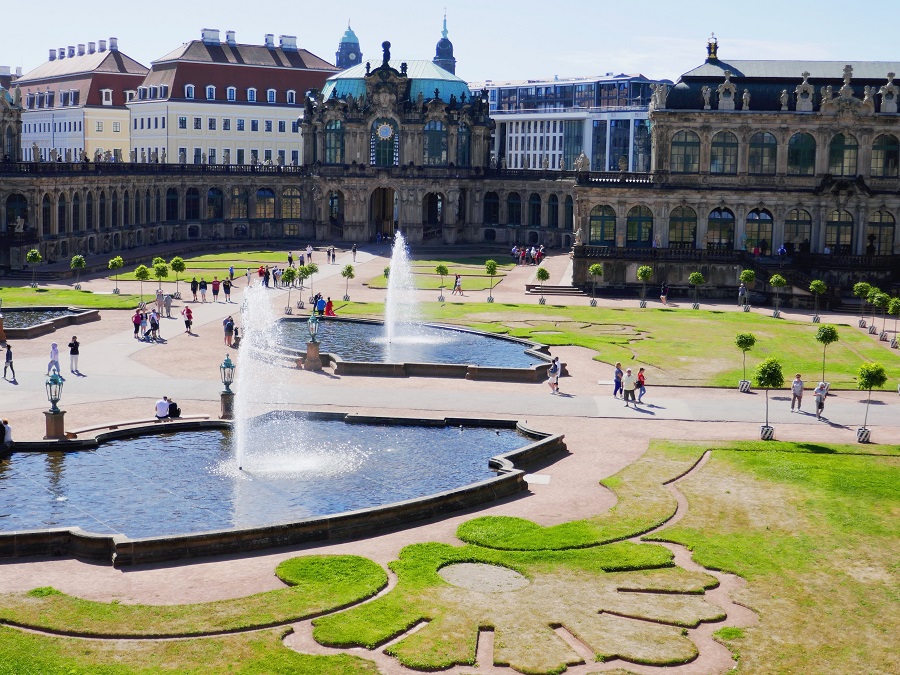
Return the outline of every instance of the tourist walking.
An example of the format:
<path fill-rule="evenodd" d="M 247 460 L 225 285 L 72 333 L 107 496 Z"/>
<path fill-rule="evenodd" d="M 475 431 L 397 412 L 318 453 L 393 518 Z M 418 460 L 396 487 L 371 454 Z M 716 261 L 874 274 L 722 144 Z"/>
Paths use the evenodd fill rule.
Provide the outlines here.
<path fill-rule="evenodd" d="M 669 287 L 667 283 L 663 282 L 661 286 L 660 295 L 660 300 L 662 304 L 667 305 L 667 297 L 669 293 Z"/>
<path fill-rule="evenodd" d="M 353 244 L 351 251 L 352 253 L 352 259 L 354 263 L 356 262 L 356 258 L 357 248 L 356 244 Z"/>
<path fill-rule="evenodd" d="M 197 294 L 199 286 L 195 276 L 190 283 L 190 288 L 193 295 L 193 301 L 197 303 Z"/>
<path fill-rule="evenodd" d="M 157 310 L 160 315 L 163 311 L 164 301 L 164 294 L 161 288 L 159 288 L 156 293 L 155 301 Z"/>
<path fill-rule="evenodd" d="M 741 282 L 739 287 L 738 294 L 738 306 L 744 306 L 747 301 L 747 289 L 744 283 L 745 282 Z"/>
<path fill-rule="evenodd" d="M 294 265 L 294 261 L 292 252 L 289 252 L 287 258 L 288 267 L 293 267 Z"/>
<path fill-rule="evenodd" d="M 229 275 L 228 279 L 233 283 L 234 279 L 234 266 L 232 263 L 229 268 Z"/>
<path fill-rule="evenodd" d="M 638 372 L 637 376 L 638 398 L 637 402 L 642 404 L 642 398 L 646 391 L 646 382 L 644 374 L 645 370 L 642 366 Z"/>
<path fill-rule="evenodd" d="M 192 312 L 190 307 L 186 305 L 182 310 L 181 314 L 184 318 L 185 329 L 185 333 L 192 334 L 191 327 L 192 329 Z"/>
<path fill-rule="evenodd" d="M 814 390 L 813 394 L 815 399 L 816 411 L 816 418 L 821 420 L 824 409 L 826 396 L 827 396 L 827 387 L 825 382 L 820 382 Z"/>
<path fill-rule="evenodd" d="M 216 303 L 218 302 L 218 297 L 221 283 L 215 275 L 212 282 L 212 292 L 213 302 Z"/>
<path fill-rule="evenodd" d="M 313 248 L 310 243 L 306 248 L 306 254 L 307 262 L 312 262 L 312 258 Z"/>
<path fill-rule="evenodd" d="M 164 301 L 165 313 L 166 318 L 171 318 L 171 310 L 173 299 L 171 295 L 167 293 L 164 297 Z"/>
<path fill-rule="evenodd" d="M 207 282 L 202 277 L 199 283 L 199 289 L 201 297 L 201 302 L 206 303 Z"/>
<path fill-rule="evenodd" d="M 50 347 L 49 362 L 47 368 L 47 376 L 51 375 L 52 371 L 55 369 L 56 373 L 61 376 L 61 371 L 59 361 L 59 351 L 57 342 L 52 342 Z"/>
<path fill-rule="evenodd" d="M 330 249 L 331 264 L 332 263 L 333 265 L 336 261 L 336 251 L 334 245 L 332 245 Z"/>
<path fill-rule="evenodd" d="M 12 376 L 12 381 L 15 382 L 16 378 L 14 367 L 13 358 L 13 354 L 11 346 L 9 343 L 7 343 L 5 356 L 3 377 L 6 379 L 7 373 L 7 369 L 11 370 Z"/>
<path fill-rule="evenodd" d="M 225 300 L 226 303 L 230 303 L 231 299 L 230 297 L 231 293 L 232 283 L 230 279 L 225 279 L 222 283 L 222 288 Z"/>
<path fill-rule="evenodd" d="M 139 309 L 136 309 L 132 319 L 134 331 L 133 335 L 134 339 L 139 339 L 139 332 L 141 327 L 142 315 Z"/>
<path fill-rule="evenodd" d="M 455 283 L 454 290 L 457 295 L 463 296 L 464 294 L 462 288 L 462 284 L 461 275 L 457 274 L 455 278 Z"/>
<path fill-rule="evenodd" d="M 795 403 L 797 407 L 797 412 L 800 412 L 803 392 L 804 388 L 804 384 L 801 378 L 801 374 L 797 373 L 791 387 L 792 394 L 791 405 L 791 412 L 793 412 Z"/>
<path fill-rule="evenodd" d="M 76 336 L 73 336 L 71 341 L 68 345 L 70 352 L 70 372 L 74 373 L 78 373 L 78 363 L 80 342 L 79 344 Z"/>
<path fill-rule="evenodd" d="M 560 371 L 559 357 L 554 357 L 548 370 L 548 384 L 551 390 L 551 394 L 556 395 L 560 393 L 558 385 L 558 382 Z"/>
<path fill-rule="evenodd" d="M 148 316 L 146 312 L 142 311 L 140 314 L 140 319 L 141 339 L 143 340 L 147 338 L 148 330 Z"/>
<path fill-rule="evenodd" d="M 150 313 L 149 317 L 150 331 L 150 336 L 151 340 L 155 340 L 160 339 L 160 331 L 159 333 L 160 323 L 159 325 L 160 317 L 154 308 Z"/>
<path fill-rule="evenodd" d="M 621 363 L 617 362 L 615 365 L 614 376 L 614 391 L 613 395 L 614 399 L 622 389 L 622 378 L 624 374 L 622 370 Z M 624 399 L 624 393 L 623 396 Z"/>
<path fill-rule="evenodd" d="M 633 374 L 631 368 L 627 368 L 622 379 L 622 383 L 623 397 L 625 401 L 625 407 L 628 407 L 629 399 L 636 408 L 635 394 L 635 390 L 637 386 L 637 378 Z"/>
<path fill-rule="evenodd" d="M 251 268 L 247 268 L 246 273 L 246 277 L 247 287 L 249 288 L 252 284 Z"/>

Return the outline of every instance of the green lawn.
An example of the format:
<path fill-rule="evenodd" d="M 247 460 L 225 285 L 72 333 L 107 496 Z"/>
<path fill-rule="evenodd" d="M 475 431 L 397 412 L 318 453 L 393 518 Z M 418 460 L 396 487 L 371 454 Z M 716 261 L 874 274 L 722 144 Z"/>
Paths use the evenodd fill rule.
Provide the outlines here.
<path fill-rule="evenodd" d="M 110 294 L 96 294 L 89 291 L 77 291 L 73 289 L 41 288 L 33 289 L 29 286 L 23 287 L 0 287 L 0 297 L 7 308 L 16 307 L 53 306 L 69 306 L 93 309 L 134 309 L 138 303 L 138 294 L 125 294 L 118 295 Z"/>

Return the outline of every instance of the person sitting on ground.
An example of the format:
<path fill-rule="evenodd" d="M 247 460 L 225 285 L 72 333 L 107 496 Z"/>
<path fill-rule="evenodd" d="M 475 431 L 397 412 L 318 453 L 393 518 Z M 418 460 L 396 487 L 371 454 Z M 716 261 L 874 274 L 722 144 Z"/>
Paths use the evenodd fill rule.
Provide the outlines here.
<path fill-rule="evenodd" d="M 167 396 L 163 396 L 160 400 L 156 402 L 155 407 L 155 414 L 157 421 L 163 421 L 169 417 L 169 401 Z"/>
<path fill-rule="evenodd" d="M 174 400 L 169 400 L 168 415 L 169 418 L 174 419 L 180 418 L 181 414 L 181 410 L 177 404 Z"/>

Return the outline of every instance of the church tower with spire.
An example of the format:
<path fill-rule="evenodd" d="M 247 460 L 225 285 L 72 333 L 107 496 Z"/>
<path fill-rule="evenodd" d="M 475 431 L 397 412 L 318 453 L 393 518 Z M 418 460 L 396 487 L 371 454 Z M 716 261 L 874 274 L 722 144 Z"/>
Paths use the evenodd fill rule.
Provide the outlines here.
<path fill-rule="evenodd" d="M 353 31 L 348 20 L 348 27 L 341 39 L 338 50 L 336 53 L 336 66 L 340 69 L 346 69 L 356 65 L 362 62 L 362 54 L 357 36 Z"/>
<path fill-rule="evenodd" d="M 436 54 L 433 61 L 436 65 L 455 75 L 456 60 L 453 54 L 453 44 L 448 38 L 447 21 L 445 12 L 443 23 L 442 37 L 438 42 L 436 46 Z"/>

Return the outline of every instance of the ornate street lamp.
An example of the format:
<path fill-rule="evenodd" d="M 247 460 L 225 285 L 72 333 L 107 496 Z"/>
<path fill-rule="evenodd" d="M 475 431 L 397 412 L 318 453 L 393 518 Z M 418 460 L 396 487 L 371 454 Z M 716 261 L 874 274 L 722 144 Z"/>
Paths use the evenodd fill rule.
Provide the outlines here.
<path fill-rule="evenodd" d="M 230 385 L 234 382 L 235 370 L 235 365 L 231 360 L 229 355 L 226 356 L 220 367 L 221 380 L 225 388 L 225 392 L 231 393 Z"/>
<path fill-rule="evenodd" d="M 317 336 L 319 325 L 319 319 L 313 310 L 310 316 L 307 323 L 307 327 L 309 332 L 310 338 L 310 342 L 317 343 Z"/>
<path fill-rule="evenodd" d="M 61 398 L 61 394 L 63 387 L 63 380 L 57 372 L 54 372 L 46 381 L 45 385 L 48 398 L 51 404 L 50 413 L 57 414 L 61 412 L 57 405 Z"/>
<path fill-rule="evenodd" d="M 50 410 L 44 412 L 45 418 L 45 440 L 60 440 L 65 438 L 64 423 L 65 411 L 60 410 L 57 404 L 61 399 L 61 395 L 64 381 L 58 372 L 54 372 L 47 379 L 45 385 L 48 399 L 51 405 Z"/>
<path fill-rule="evenodd" d="M 320 348 L 317 337 L 319 326 L 319 319 L 315 312 L 314 307 L 307 322 L 307 326 L 310 338 L 309 342 L 307 342 L 307 349 L 306 356 L 303 362 L 303 369 L 310 371 L 322 371 L 322 362 L 320 356 Z"/>

